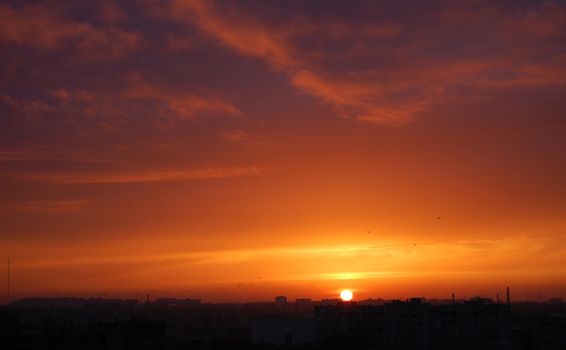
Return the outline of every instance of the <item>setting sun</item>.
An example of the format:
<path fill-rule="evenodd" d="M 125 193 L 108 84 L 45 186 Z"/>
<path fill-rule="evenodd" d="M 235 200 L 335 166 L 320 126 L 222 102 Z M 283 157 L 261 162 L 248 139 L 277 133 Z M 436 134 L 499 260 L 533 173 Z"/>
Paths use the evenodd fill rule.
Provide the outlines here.
<path fill-rule="evenodd" d="M 342 290 L 340 294 L 340 298 L 344 301 L 351 301 L 353 297 L 353 295 L 352 291 L 348 290 Z"/>

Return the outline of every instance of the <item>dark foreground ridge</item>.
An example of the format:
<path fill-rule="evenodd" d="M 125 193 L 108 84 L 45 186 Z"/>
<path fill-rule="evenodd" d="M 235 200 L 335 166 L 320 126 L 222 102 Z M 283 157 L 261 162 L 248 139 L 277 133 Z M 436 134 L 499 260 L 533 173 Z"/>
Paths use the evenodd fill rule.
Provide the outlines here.
<path fill-rule="evenodd" d="M 559 299 L 540 303 L 524 302 L 507 304 L 485 299 L 427 301 L 421 298 L 415 298 L 404 301 L 369 300 L 343 303 L 337 300 L 312 301 L 308 299 L 297 299 L 293 304 L 282 297 L 277 297 L 274 303 L 206 304 L 194 299 L 161 299 L 151 302 L 140 303 L 134 300 L 61 298 L 31 298 L 19 300 L 0 310 L 1 349 L 277 349 L 397 349 L 401 350 L 484 349 L 488 350 L 511 349 L 538 349 L 543 350 L 566 349 L 566 304 Z"/>

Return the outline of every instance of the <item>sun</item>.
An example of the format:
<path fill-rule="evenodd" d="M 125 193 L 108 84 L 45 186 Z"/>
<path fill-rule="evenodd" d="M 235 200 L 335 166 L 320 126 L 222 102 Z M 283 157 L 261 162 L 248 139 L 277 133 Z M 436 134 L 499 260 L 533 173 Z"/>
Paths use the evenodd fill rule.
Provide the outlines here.
<path fill-rule="evenodd" d="M 342 290 L 340 293 L 340 298 L 344 301 L 351 301 L 353 297 L 353 294 L 351 290 L 349 290 L 345 289 L 347 290 Z"/>

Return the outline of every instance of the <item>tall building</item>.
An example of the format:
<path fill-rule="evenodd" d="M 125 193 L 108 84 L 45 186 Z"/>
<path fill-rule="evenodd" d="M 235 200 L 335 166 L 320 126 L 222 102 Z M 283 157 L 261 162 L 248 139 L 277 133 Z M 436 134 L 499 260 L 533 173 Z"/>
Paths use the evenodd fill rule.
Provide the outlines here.
<path fill-rule="evenodd" d="M 275 299 L 275 303 L 278 305 L 282 306 L 287 304 L 287 297 L 285 296 L 276 296 Z"/>

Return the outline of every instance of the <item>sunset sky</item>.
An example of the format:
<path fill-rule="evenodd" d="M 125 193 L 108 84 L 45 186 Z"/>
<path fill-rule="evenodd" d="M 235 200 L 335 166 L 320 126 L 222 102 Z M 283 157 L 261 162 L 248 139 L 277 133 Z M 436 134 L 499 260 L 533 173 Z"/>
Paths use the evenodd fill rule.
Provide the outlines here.
<path fill-rule="evenodd" d="M 323 298 L 336 297 L 342 288 L 352 289 L 356 299 L 421 297 L 442 298 L 482 295 L 493 297 L 509 285 L 516 299 L 566 297 L 566 1 L 199 1 L 195 0 L 45 1 L 2 0 L 0 6 L 0 272 L 5 277 L 10 257 L 12 299 L 28 296 L 98 296 L 134 298 L 135 294 L 199 298 L 205 301 L 271 300 L 275 296 Z M 7 299 L 7 278 L 0 281 L 2 303 Z"/>

